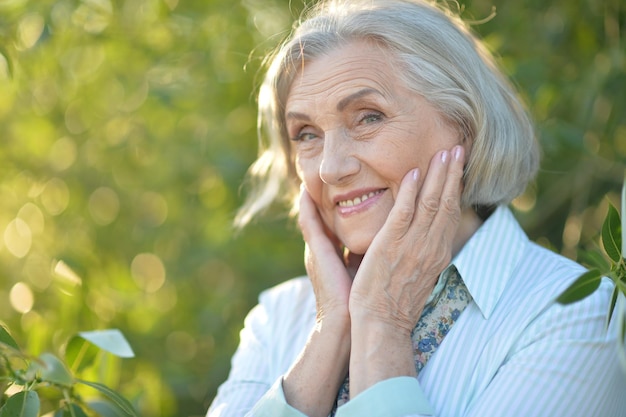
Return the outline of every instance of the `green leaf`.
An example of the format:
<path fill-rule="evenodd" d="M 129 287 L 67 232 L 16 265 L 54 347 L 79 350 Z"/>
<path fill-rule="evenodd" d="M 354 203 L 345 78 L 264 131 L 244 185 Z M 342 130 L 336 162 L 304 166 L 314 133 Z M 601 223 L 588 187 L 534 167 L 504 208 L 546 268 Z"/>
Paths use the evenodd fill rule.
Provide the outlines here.
<path fill-rule="evenodd" d="M 134 357 L 134 352 L 121 332 L 117 329 L 108 329 L 106 330 L 84 332 L 80 332 L 79 336 L 99 347 L 101 349 L 123 358 L 129 358 Z"/>
<path fill-rule="evenodd" d="M 611 300 L 609 306 L 609 310 L 606 319 L 606 329 L 608 329 L 610 324 L 611 318 L 612 318 L 616 303 L 618 296 L 620 292 L 619 288 L 616 284 L 612 293 Z"/>
<path fill-rule="evenodd" d="M 605 272 L 610 270 L 610 266 L 604 255 L 596 250 L 589 250 L 585 251 L 580 251 L 578 254 L 578 261 L 584 265 L 588 266 L 590 268 L 594 268 L 599 270 Z"/>
<path fill-rule="evenodd" d="M 82 380 L 78 380 L 78 382 L 91 387 L 99 391 L 109 399 L 111 400 L 113 405 L 121 412 L 124 417 L 130 416 L 131 417 L 139 417 L 139 416 L 130 403 L 130 402 L 118 393 L 106 386 L 102 384 L 94 382 Z"/>
<path fill-rule="evenodd" d="M 3 326 L 0 326 L 0 343 L 1 343 L 10 347 L 16 350 L 19 350 L 19 346 L 9 333 L 7 329 Z"/>
<path fill-rule="evenodd" d="M 32 391 L 23 391 L 16 394 L 9 398 L 5 404 L 0 410 L 0 417 L 37 417 L 39 413 L 40 403 L 39 397 L 36 391 Z"/>
<path fill-rule="evenodd" d="M 592 269 L 583 274 L 575 281 L 557 298 L 557 302 L 561 304 L 570 304 L 583 299 L 594 292 L 600 285 L 602 274 L 596 269 Z"/>
<path fill-rule="evenodd" d="M 76 372 L 80 372 L 91 365 L 92 365 L 99 351 L 98 347 L 81 336 L 76 335 L 68 343 L 65 350 L 65 359 L 70 369 Z"/>
<path fill-rule="evenodd" d="M 72 387 L 75 382 L 71 374 L 63 363 L 55 356 L 49 353 L 43 353 L 39 358 L 44 364 L 39 364 L 34 361 L 34 366 L 39 367 L 40 373 L 42 380 L 52 383 L 68 387 Z"/>
<path fill-rule="evenodd" d="M 78 405 L 73 403 L 74 404 L 70 404 L 69 408 L 65 408 L 57 410 L 54 415 L 54 417 L 88 417 L 84 410 Z"/>
<path fill-rule="evenodd" d="M 122 412 L 118 408 L 107 401 L 89 401 L 88 404 L 89 408 L 97 413 L 100 417 L 124 417 L 127 415 Z"/>
<path fill-rule="evenodd" d="M 609 204 L 609 209 L 602 228 L 602 240 L 604 248 L 608 256 L 615 262 L 619 262 L 622 258 L 621 251 L 621 227 L 620 216 L 615 207 L 611 204 Z"/>

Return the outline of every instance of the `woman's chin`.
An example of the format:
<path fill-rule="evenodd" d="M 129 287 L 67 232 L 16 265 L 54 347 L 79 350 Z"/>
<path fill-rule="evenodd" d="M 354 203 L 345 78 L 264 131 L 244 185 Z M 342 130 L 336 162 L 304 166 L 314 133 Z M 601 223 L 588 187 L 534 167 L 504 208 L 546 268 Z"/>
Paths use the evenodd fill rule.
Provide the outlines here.
<path fill-rule="evenodd" d="M 369 247 L 372 239 L 347 239 L 343 241 L 345 246 L 352 254 L 359 255 L 364 255 Z"/>

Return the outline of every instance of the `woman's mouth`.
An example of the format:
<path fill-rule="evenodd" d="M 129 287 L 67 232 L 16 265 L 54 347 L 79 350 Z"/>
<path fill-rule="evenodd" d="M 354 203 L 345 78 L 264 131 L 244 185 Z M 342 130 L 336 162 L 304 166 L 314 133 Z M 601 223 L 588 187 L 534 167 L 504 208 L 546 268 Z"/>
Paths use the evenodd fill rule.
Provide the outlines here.
<path fill-rule="evenodd" d="M 386 190 L 382 189 L 381 190 L 373 191 L 362 195 L 353 199 L 339 201 L 338 204 L 341 207 L 351 207 L 356 206 L 369 199 L 375 196 L 380 194 Z"/>

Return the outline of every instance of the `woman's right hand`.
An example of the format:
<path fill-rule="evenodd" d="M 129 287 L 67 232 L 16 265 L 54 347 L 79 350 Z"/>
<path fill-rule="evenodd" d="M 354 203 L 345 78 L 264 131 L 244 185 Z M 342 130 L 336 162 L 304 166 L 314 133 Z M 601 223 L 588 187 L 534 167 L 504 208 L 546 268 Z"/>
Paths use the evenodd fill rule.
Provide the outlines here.
<path fill-rule="evenodd" d="M 350 319 L 348 307 L 352 278 L 343 260 L 342 247 L 339 242 L 325 226 L 312 199 L 307 191 L 303 189 L 300 196 L 300 212 L 298 222 L 305 241 L 305 265 L 313 287 L 316 299 L 317 315 L 316 325 L 302 351 L 283 379 L 283 390 L 288 404 L 310 417 L 327 417 L 331 411 L 341 384 L 344 380 L 348 369 L 350 350 Z"/>
<path fill-rule="evenodd" d="M 298 221 L 305 243 L 305 267 L 312 283 L 316 299 L 317 313 L 317 319 L 318 323 L 325 320 L 349 320 L 348 303 L 353 276 L 356 271 L 355 261 L 351 256 L 349 260 L 352 265 L 347 266 L 348 256 L 344 257 L 342 244 L 326 226 L 320 216 L 316 206 L 308 192 L 302 187 L 300 197 L 300 208 Z"/>

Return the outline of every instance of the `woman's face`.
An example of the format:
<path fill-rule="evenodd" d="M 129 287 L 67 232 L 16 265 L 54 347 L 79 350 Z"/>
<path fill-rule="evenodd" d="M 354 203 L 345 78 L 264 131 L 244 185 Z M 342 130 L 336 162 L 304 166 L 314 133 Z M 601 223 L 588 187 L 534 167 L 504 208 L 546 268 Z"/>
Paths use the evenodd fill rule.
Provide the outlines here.
<path fill-rule="evenodd" d="M 350 43 L 306 63 L 292 83 L 286 102 L 285 113 L 287 128 L 298 175 L 317 206 L 320 214 L 327 226 L 352 253 L 363 254 L 384 223 L 395 201 L 402 178 L 413 168 L 420 168 L 420 183 L 425 178 L 430 160 L 437 151 L 451 148 L 461 142 L 459 131 L 447 124 L 437 111 L 421 96 L 409 90 L 397 75 L 400 70 L 390 54 L 376 44 L 362 41 Z"/>

